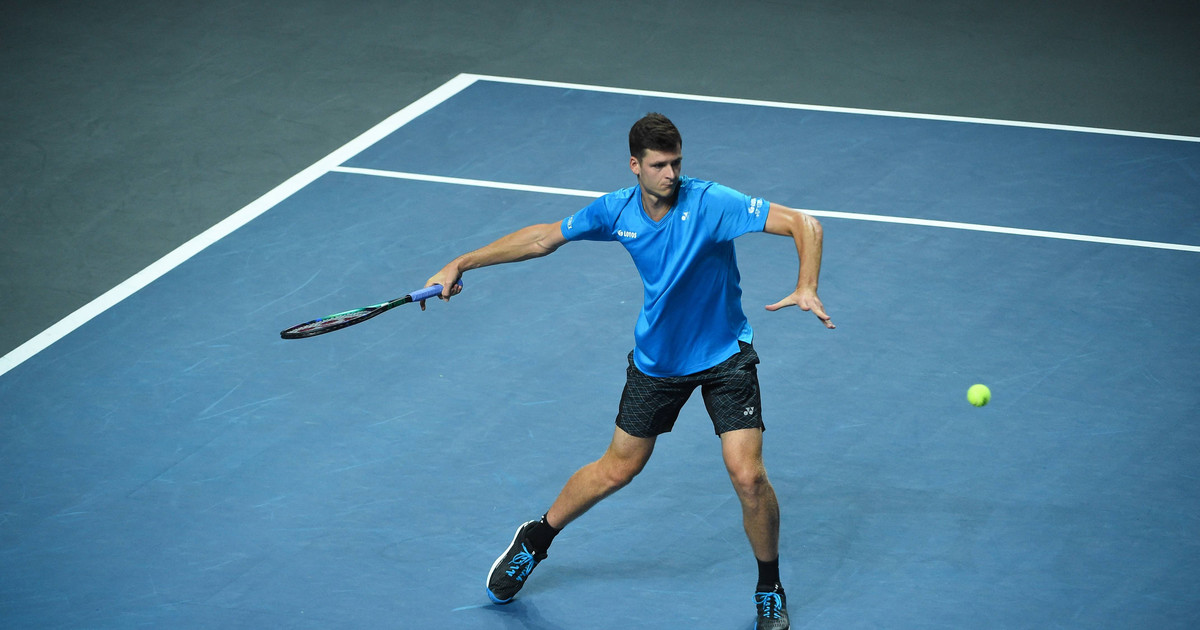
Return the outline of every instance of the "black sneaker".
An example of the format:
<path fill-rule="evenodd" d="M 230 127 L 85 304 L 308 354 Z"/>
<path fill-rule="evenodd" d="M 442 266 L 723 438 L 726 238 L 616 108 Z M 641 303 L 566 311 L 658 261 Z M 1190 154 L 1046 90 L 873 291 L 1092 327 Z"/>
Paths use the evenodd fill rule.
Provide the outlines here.
<path fill-rule="evenodd" d="M 786 609 L 786 597 L 781 586 L 777 583 L 769 590 L 759 590 L 755 595 L 757 615 L 755 630 L 787 630 L 791 627 Z"/>
<path fill-rule="evenodd" d="M 487 582 L 487 592 L 490 599 L 497 604 L 508 604 L 524 585 L 527 578 L 537 564 L 547 556 L 545 552 L 536 551 L 529 542 L 527 536 L 529 531 L 539 521 L 529 521 L 520 526 L 507 550 L 492 565 Z"/>

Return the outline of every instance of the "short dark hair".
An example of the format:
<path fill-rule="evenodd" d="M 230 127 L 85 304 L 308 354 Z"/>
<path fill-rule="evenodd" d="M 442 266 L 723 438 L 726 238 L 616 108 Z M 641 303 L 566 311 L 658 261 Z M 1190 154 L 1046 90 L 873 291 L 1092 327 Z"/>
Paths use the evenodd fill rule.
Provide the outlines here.
<path fill-rule="evenodd" d="M 664 115 L 652 112 L 637 121 L 629 131 L 629 141 L 630 155 L 640 160 L 646 150 L 666 151 L 673 151 L 682 147 L 682 141 L 680 133 L 674 124 Z"/>

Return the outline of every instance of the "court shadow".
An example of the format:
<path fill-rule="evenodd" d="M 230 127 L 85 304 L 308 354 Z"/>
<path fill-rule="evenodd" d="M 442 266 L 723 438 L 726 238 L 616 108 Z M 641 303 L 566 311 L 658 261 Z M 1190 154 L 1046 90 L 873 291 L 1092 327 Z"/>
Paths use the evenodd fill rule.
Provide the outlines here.
<path fill-rule="evenodd" d="M 483 608 L 489 615 L 501 620 L 505 629 L 520 630 L 560 630 L 564 627 L 552 623 L 544 618 L 533 603 L 521 600 L 515 600 L 507 605 L 494 605 Z"/>

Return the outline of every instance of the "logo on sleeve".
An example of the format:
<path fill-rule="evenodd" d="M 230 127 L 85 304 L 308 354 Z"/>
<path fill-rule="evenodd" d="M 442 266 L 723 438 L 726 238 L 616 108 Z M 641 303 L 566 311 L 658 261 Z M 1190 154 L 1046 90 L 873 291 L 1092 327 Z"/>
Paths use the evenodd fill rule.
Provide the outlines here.
<path fill-rule="evenodd" d="M 760 217 L 765 203 L 764 199 L 760 198 L 752 198 L 748 210 L 748 214 L 753 214 L 756 218 Z"/>

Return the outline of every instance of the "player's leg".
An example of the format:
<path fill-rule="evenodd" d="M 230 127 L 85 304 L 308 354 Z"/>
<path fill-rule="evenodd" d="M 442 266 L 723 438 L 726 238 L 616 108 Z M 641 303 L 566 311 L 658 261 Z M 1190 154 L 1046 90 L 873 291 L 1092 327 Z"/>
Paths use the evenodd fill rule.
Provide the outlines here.
<path fill-rule="evenodd" d="M 723 456 L 729 475 L 742 506 L 744 528 L 758 564 L 758 579 L 755 591 L 756 630 L 784 630 L 790 627 L 786 606 L 786 597 L 779 578 L 779 544 L 780 512 L 777 497 L 769 481 L 762 457 L 762 429 L 751 429 L 734 430 L 721 434 Z"/>
<path fill-rule="evenodd" d="M 744 527 L 755 556 L 760 561 L 769 562 L 778 560 L 779 522 L 779 507 L 776 495 L 769 481 L 762 456 L 763 433 L 761 429 L 740 429 L 721 434 L 723 458 L 732 483 L 742 506 Z"/>
<path fill-rule="evenodd" d="M 758 630 L 781 630 L 789 627 L 784 591 L 779 582 L 779 530 L 780 512 L 777 497 L 769 481 L 763 460 L 763 425 L 760 392 L 756 368 L 759 359 L 752 346 L 742 343 L 739 353 L 706 373 L 702 393 L 716 432 L 721 438 L 723 459 L 743 512 L 743 525 L 758 564 L 758 579 L 755 595 Z"/>
<path fill-rule="evenodd" d="M 627 377 L 620 402 L 612 441 L 604 454 L 600 459 L 581 468 L 570 478 L 545 516 L 545 522 L 555 529 L 561 529 L 606 497 L 627 485 L 645 466 L 653 451 L 657 436 L 671 430 L 684 404 L 694 389 L 696 384 L 676 379 L 651 377 L 638 370 L 631 352 L 628 358 Z"/>
<path fill-rule="evenodd" d="M 602 500 L 624 487 L 643 470 L 653 451 L 656 437 L 633 437 L 617 426 L 609 446 L 601 458 L 582 467 L 571 476 L 546 514 L 546 523 L 555 529 L 561 529 Z"/>
<path fill-rule="evenodd" d="M 653 451 L 655 437 L 635 438 L 618 427 L 608 448 L 601 458 L 581 468 L 569 478 L 553 505 L 540 521 L 529 521 L 520 526 L 506 551 L 498 557 L 489 571 L 487 585 L 488 596 L 494 603 L 507 604 L 524 585 L 530 573 L 546 556 L 550 544 L 559 530 L 603 499 L 628 484 L 644 467 Z"/>
<path fill-rule="evenodd" d="M 645 466 L 653 451 L 657 435 L 669 431 L 694 386 L 677 384 L 670 379 L 656 379 L 639 372 L 630 353 L 626 385 L 622 397 L 612 440 L 601 458 L 582 467 L 571 476 L 550 508 L 540 521 L 530 521 L 519 527 L 508 549 L 493 564 L 488 576 L 488 595 L 495 603 L 508 603 L 523 586 L 526 579 L 535 566 L 546 557 L 550 544 L 561 529 L 602 500 L 628 484 Z"/>
<path fill-rule="evenodd" d="M 742 505 L 745 529 L 756 557 L 761 561 L 776 561 L 778 553 L 779 506 L 773 489 L 767 477 L 762 455 L 764 423 L 762 419 L 761 396 L 757 373 L 758 356 L 751 344 L 741 343 L 739 352 L 720 364 L 703 373 L 704 380 L 701 391 L 716 433 L 721 438 L 723 458 L 732 483 Z"/>

